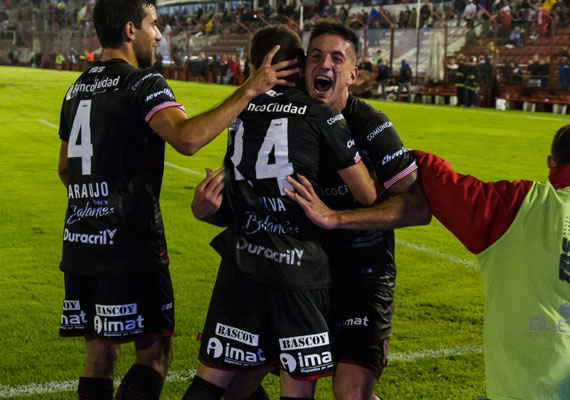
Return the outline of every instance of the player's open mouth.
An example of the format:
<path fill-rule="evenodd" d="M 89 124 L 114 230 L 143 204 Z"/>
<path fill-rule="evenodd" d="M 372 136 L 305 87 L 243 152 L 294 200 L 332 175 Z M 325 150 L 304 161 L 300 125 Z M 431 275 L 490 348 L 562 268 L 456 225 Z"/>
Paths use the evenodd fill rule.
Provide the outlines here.
<path fill-rule="evenodd" d="M 331 89 L 332 85 L 332 81 L 329 77 L 323 76 L 317 76 L 314 81 L 314 87 L 317 92 L 322 93 L 323 93 Z"/>

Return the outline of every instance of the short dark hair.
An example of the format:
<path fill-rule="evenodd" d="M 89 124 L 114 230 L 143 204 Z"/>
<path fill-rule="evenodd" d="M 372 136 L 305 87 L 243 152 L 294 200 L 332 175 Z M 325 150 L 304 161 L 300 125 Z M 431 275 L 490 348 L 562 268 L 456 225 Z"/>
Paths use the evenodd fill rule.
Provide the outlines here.
<path fill-rule="evenodd" d="M 551 154 L 556 164 L 564 164 L 570 162 L 570 125 L 565 125 L 558 130 L 554 136 L 551 149 Z"/>
<path fill-rule="evenodd" d="M 119 48 L 123 41 L 123 29 L 126 23 L 130 21 L 134 24 L 137 29 L 141 28 L 143 19 L 145 18 L 145 6 L 156 8 L 156 0 L 97 0 L 94 10 L 93 15 L 95 29 L 100 43 L 103 48 Z"/>
<path fill-rule="evenodd" d="M 335 35 L 340 37 L 347 42 L 351 44 L 356 58 L 358 54 L 358 46 L 359 40 L 357 35 L 350 29 L 343 25 L 339 23 L 324 22 L 320 22 L 314 26 L 314 27 L 311 31 L 309 42 L 309 46 L 312 41 L 318 37 L 327 34 Z"/>
<path fill-rule="evenodd" d="M 299 35 L 285 25 L 276 25 L 262 28 L 256 32 L 252 38 L 250 52 L 251 61 L 256 69 L 260 67 L 266 54 L 277 45 L 280 45 L 280 49 L 275 55 L 272 60 L 272 64 L 290 59 L 299 58 L 300 64 L 293 67 L 302 67 L 304 62 L 304 52 Z"/>

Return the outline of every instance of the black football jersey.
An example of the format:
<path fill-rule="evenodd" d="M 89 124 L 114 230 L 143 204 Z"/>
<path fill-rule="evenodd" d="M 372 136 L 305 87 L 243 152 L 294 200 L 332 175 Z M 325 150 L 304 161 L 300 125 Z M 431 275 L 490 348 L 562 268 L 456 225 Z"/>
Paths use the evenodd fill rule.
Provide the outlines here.
<path fill-rule="evenodd" d="M 223 256 L 234 257 L 236 267 L 245 275 L 268 284 L 283 287 L 316 287 L 330 284 L 330 277 L 328 259 L 322 247 L 321 231 L 307 219 L 302 209 L 285 195 L 283 188 L 291 188 L 285 178 L 301 173 L 318 188 L 319 172 L 323 170 L 333 174 L 360 161 L 360 155 L 351 142 L 352 138 L 342 115 L 333 108 L 309 97 L 297 89 L 277 88 L 253 100 L 230 127 L 228 149 L 225 159 L 225 166 L 227 179 L 225 195 L 234 213 L 236 223 L 214 240 L 213 244 Z"/>
<path fill-rule="evenodd" d="M 417 169 L 415 161 L 402 143 L 390 119 L 383 113 L 361 100 L 351 95 L 348 99 L 347 104 L 342 113 L 345 118 L 354 139 L 353 143 L 360 153 L 369 170 L 373 171 L 378 181 L 386 190 L 401 179 Z M 323 179 L 321 197 L 325 203 L 334 209 L 349 209 L 359 207 L 351 194 L 338 175 L 327 174 Z M 349 245 L 353 247 L 363 247 L 379 243 L 384 240 L 393 240 L 393 231 L 343 231 L 331 231 L 329 237 L 334 247 L 338 244 Z M 380 200 L 384 200 L 390 196 L 385 192 L 380 195 Z"/>
<path fill-rule="evenodd" d="M 94 64 L 68 90 L 63 103 L 60 120 L 59 137 L 68 143 L 67 195 L 68 202 L 63 235 L 63 253 L 60 268 L 65 271 L 88 275 L 117 275 L 150 268 L 164 268 L 169 264 L 159 200 L 164 164 L 164 141 L 150 129 L 148 122 L 156 112 L 166 107 L 177 106 L 173 93 L 163 77 L 153 71 L 137 69 L 123 60 L 115 59 Z"/>

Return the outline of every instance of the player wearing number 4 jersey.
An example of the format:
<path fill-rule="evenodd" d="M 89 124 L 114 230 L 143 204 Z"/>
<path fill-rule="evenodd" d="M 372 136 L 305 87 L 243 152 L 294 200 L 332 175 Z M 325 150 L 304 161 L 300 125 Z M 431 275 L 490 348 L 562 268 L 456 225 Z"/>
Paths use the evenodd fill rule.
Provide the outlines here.
<path fill-rule="evenodd" d="M 189 119 L 162 76 L 146 68 L 153 63 L 154 49 L 161 36 L 156 24 L 157 20 L 154 0 L 97 0 L 94 12 L 94 24 L 103 49 L 102 59 L 83 74 L 68 90 L 63 103 L 59 133 L 61 140 L 59 175 L 66 188 L 68 203 L 63 234 L 63 252 L 60 267 L 65 273 L 66 295 L 60 329 L 61 336 L 84 336 L 86 340 L 86 360 L 78 391 L 80 399 L 113 399 L 113 370 L 120 343 L 135 341 L 137 360 L 128 372 L 117 391 L 117 398 L 157 399 L 172 357 L 172 337 L 174 326 L 174 302 L 168 266 L 169 261 L 159 203 L 159 199 L 163 170 L 165 141 L 184 154 L 191 155 L 225 129 L 249 101 L 278 83 L 285 84 L 283 78 L 292 72 L 279 70 L 293 63 L 285 62 L 271 66 L 271 59 L 277 48 L 266 57 L 261 68 L 241 87 L 218 107 Z"/>
<path fill-rule="evenodd" d="M 301 173 L 317 186 L 320 173 L 339 174 L 359 201 L 368 205 L 376 196 L 372 180 L 361 162 L 359 153 L 350 145 L 351 137 L 342 115 L 329 106 L 309 97 L 302 91 L 278 86 L 250 102 L 229 129 L 228 150 L 224 164 L 227 175 L 225 196 L 235 218 L 234 224 L 213 240 L 213 246 L 223 256 L 205 325 L 200 352 L 200 368 L 184 399 L 219 398 L 238 372 L 254 371 L 273 366 L 281 367 L 281 397 L 312 398 L 317 377 L 331 375 L 333 368 L 329 327 L 329 289 L 331 282 L 327 255 L 323 249 L 321 231 L 306 218 L 301 208 L 285 196 L 286 176 Z M 294 55 L 302 59 L 303 51 L 299 37 L 286 27 L 269 27 L 257 32 L 252 41 L 251 51 L 254 67 L 260 66 L 260 54 L 276 43 L 282 46 L 276 57 L 288 58 Z"/>

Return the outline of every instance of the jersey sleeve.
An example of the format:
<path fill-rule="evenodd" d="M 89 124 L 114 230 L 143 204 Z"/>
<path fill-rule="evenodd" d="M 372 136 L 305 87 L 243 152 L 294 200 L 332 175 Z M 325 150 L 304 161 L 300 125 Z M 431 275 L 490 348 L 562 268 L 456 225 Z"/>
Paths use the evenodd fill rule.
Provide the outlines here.
<path fill-rule="evenodd" d="M 418 164 L 423 188 L 433 215 L 461 241 L 467 249 L 473 253 L 478 254 L 496 242 L 507 230 L 514 220 L 521 206 L 533 183 L 525 180 L 512 182 L 507 181 L 489 182 L 484 182 L 472 176 L 460 174 L 452 170 L 448 162 L 438 156 L 420 151 L 412 151 Z"/>
<path fill-rule="evenodd" d="M 360 149 L 366 152 L 365 157 L 370 164 L 370 167 L 374 169 L 379 181 L 385 189 L 388 189 L 396 183 L 417 169 L 414 159 L 409 153 L 402 143 L 391 121 L 384 113 L 375 110 L 367 118 L 368 121 L 365 128 L 366 136 L 360 140 L 364 143 L 358 143 Z"/>
<path fill-rule="evenodd" d="M 144 71 L 135 81 L 129 90 L 135 91 L 135 97 L 136 107 L 140 114 L 145 120 L 148 123 L 156 113 L 163 109 L 170 107 L 177 107 L 184 111 L 184 107 L 176 101 L 175 97 L 171 88 L 161 74 L 150 71 Z"/>
<path fill-rule="evenodd" d="M 351 134 L 343 115 L 331 107 L 322 107 L 322 112 L 319 112 L 319 125 L 323 140 L 324 148 L 331 163 L 330 168 L 336 171 L 344 169 L 356 164 L 361 161 L 361 157 L 356 147 L 355 142 Z"/>

